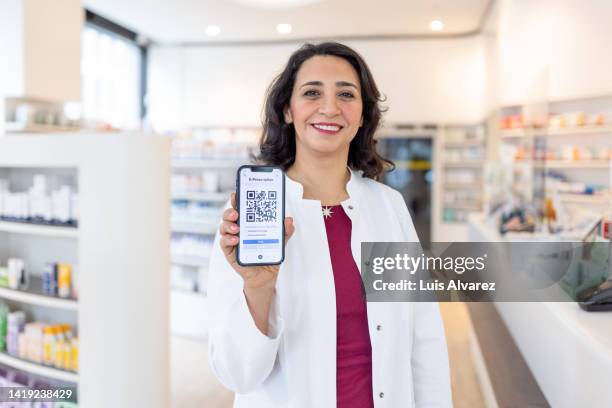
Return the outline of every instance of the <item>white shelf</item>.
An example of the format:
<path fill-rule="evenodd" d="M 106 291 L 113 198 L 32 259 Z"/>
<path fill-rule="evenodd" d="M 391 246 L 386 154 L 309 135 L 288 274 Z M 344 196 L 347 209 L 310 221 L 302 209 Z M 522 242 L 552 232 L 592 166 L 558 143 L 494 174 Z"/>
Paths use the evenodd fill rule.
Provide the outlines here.
<path fill-rule="evenodd" d="M 78 382 L 78 374 L 76 373 L 45 366 L 8 355 L 4 352 L 0 352 L 0 363 L 26 372 L 48 378 L 72 383 L 77 384 Z"/>
<path fill-rule="evenodd" d="M 462 210 L 473 211 L 481 211 L 481 204 L 477 202 L 471 203 L 473 202 L 459 202 L 451 204 L 442 206 L 446 209 Z"/>
<path fill-rule="evenodd" d="M 593 195 L 584 194 L 561 193 L 559 196 L 562 201 L 574 203 L 592 204 L 603 205 L 610 203 L 610 198 L 608 195 L 600 194 L 591 194 Z"/>
<path fill-rule="evenodd" d="M 612 126 L 584 126 L 582 127 L 577 127 L 555 128 L 549 128 L 547 134 L 551 136 L 562 135 L 573 135 L 596 134 L 605 134 L 612 135 Z"/>
<path fill-rule="evenodd" d="M 71 299 L 65 299 L 28 292 L 6 288 L 0 288 L 0 298 L 28 304 L 53 308 L 58 309 L 71 310 L 75 311 L 78 310 L 78 302 Z"/>
<path fill-rule="evenodd" d="M 78 229 L 73 227 L 67 227 L 35 224 L 29 223 L 25 223 L 4 221 L 0 221 L 0 232 L 6 232 L 31 235 L 62 238 L 78 238 Z"/>
<path fill-rule="evenodd" d="M 214 235 L 218 229 L 220 225 L 210 222 L 176 221 L 171 222 L 173 232 L 178 232 L 199 234 L 203 234 Z"/>
<path fill-rule="evenodd" d="M 483 168 L 484 166 L 484 161 L 471 161 L 466 161 L 456 162 L 448 161 L 444 162 L 444 166 L 446 167 L 461 168 Z"/>
<path fill-rule="evenodd" d="M 457 183 L 447 182 L 443 184 L 445 188 L 454 189 L 460 189 L 464 188 L 467 189 L 471 188 L 475 189 L 483 187 L 482 183 Z"/>
<path fill-rule="evenodd" d="M 78 177 L 80 226 L 75 228 L 5 222 L 0 222 L 0 253 L 4 256 L 17 255 L 34 265 L 59 257 L 78 264 L 80 271 L 87 271 L 79 276 L 80 297 L 77 312 L 32 306 L 32 321 L 66 322 L 78 328 L 80 344 L 78 374 L 49 367 L 0 354 L 0 363 L 32 374 L 79 384 L 78 405 L 89 408 L 105 408 L 116 405 L 117 396 L 108 390 L 121 389 L 121 406 L 165 408 L 170 396 L 168 357 L 170 231 L 167 219 L 170 200 L 168 184 L 163 182 L 150 183 L 146 180 L 170 180 L 170 139 L 139 134 L 94 134 L 77 132 L 72 134 L 19 135 L 0 137 L 0 168 L 68 169 Z M 4 294 L 40 304 L 57 300 L 4 292 Z M 108 282 L 121 282 L 121 288 L 112 292 L 100 289 L 108 286 Z M 147 315 L 162 316 L 158 320 L 132 318 Z M 6 236 L 11 233 L 28 234 L 20 237 L 13 235 L 7 241 Z M 60 242 L 62 238 L 73 238 L 71 242 Z M 54 239 L 34 239 L 41 235 Z M 23 177 L 30 177 L 31 171 L 26 171 Z M 138 293 L 138 301 L 134 302 L 134 293 Z M 146 376 L 146 383 L 137 380 Z M 62 306 L 77 307 L 76 303 Z M 124 312 L 129 304 L 129 313 Z M 114 358 L 109 365 L 109 356 Z"/>
<path fill-rule="evenodd" d="M 577 160 L 573 161 L 565 160 L 546 160 L 548 161 L 534 163 L 534 167 L 539 168 L 565 168 L 588 169 L 605 169 L 609 168 L 610 164 L 609 160 Z"/>
<path fill-rule="evenodd" d="M 196 256 L 174 255 L 172 257 L 172 263 L 178 265 L 190 266 L 197 267 L 207 266 L 209 262 L 209 257 Z"/>
<path fill-rule="evenodd" d="M 471 147 L 483 147 L 484 149 L 484 140 L 467 140 L 465 141 L 457 141 L 443 142 L 444 147 L 454 148 Z"/>
<path fill-rule="evenodd" d="M 5 131 L 8 132 L 31 133 L 58 132 L 73 132 L 82 130 L 77 126 L 61 126 L 57 125 L 35 124 L 29 124 L 18 122 L 5 122 Z"/>
<path fill-rule="evenodd" d="M 612 126 L 585 126 L 583 127 L 548 128 L 542 136 L 552 136 L 575 135 L 599 134 L 606 135 L 612 135 Z M 500 134 L 502 138 L 520 138 L 524 137 L 528 134 L 536 134 L 545 130 L 539 129 L 513 129 L 509 130 L 501 130 Z"/>
<path fill-rule="evenodd" d="M 223 192 L 178 192 L 172 194 L 172 200 L 191 200 L 196 201 L 219 202 L 226 202 L 230 196 L 230 192 L 225 193 Z"/>
<path fill-rule="evenodd" d="M 227 160 L 219 159 L 174 159 L 172 163 L 172 167 L 176 169 L 236 169 L 242 165 L 247 163 L 249 161 L 246 159 L 225 159 Z"/>
<path fill-rule="evenodd" d="M 510 129 L 508 130 L 500 130 L 500 134 L 499 132 L 501 138 L 520 138 L 525 137 L 526 133 L 525 129 Z"/>

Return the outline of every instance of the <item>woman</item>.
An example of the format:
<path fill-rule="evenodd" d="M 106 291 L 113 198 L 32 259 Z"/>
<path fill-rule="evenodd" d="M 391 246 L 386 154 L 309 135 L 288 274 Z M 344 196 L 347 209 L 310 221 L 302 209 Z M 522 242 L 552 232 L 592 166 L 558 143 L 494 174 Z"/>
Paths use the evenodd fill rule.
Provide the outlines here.
<path fill-rule="evenodd" d="M 339 43 L 325 43 L 317 45 L 306 44 L 291 56 L 285 68 L 269 88 L 265 108 L 264 131 L 260 146 L 259 162 L 283 166 L 286 172 L 286 256 L 282 266 L 242 267 L 236 263 L 235 250 L 239 232 L 234 194 L 224 214 L 211 258 L 209 282 L 210 318 L 209 357 L 213 371 L 223 384 L 236 392 L 236 407 L 427 407 L 451 407 L 448 360 L 443 328 L 437 303 L 365 303 L 359 271 L 361 241 L 419 241 L 402 197 L 398 192 L 376 181 L 389 163 L 377 154 L 373 137 L 381 118 L 380 95 L 367 65 L 355 51 Z"/>

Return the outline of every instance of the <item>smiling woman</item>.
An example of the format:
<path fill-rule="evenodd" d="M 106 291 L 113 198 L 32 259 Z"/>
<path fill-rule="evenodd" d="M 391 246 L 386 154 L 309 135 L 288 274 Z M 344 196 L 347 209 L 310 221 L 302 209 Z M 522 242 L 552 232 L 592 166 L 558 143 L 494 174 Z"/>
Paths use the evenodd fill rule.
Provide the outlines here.
<path fill-rule="evenodd" d="M 392 164 L 377 153 L 374 135 L 381 118 L 380 94 L 364 61 L 355 51 L 337 42 L 316 45 L 306 44 L 291 55 L 284 70 L 269 87 L 259 162 L 282 166 L 286 173 L 285 259 L 281 265 L 243 267 L 235 261 L 240 229 L 234 195 L 225 210 L 213 250 L 209 271 L 210 326 L 209 357 L 213 371 L 224 385 L 236 392 L 235 408 L 317 407 L 373 408 L 375 399 L 390 407 L 449 407 L 451 403 L 449 367 L 440 311 L 436 303 L 384 302 L 367 305 L 359 268 L 362 242 L 411 242 L 419 241 L 402 194 L 375 180 Z"/>
<path fill-rule="evenodd" d="M 288 62 L 285 70 L 274 80 L 268 89 L 264 114 L 264 126 L 258 161 L 281 166 L 287 170 L 296 160 L 296 144 L 302 143 L 307 146 L 325 148 L 325 143 L 331 140 L 308 138 L 308 135 L 315 135 L 314 130 L 322 134 L 334 134 L 342 131 L 342 141 L 334 139 L 334 143 L 350 143 L 348 161 L 348 165 L 356 170 L 362 170 L 366 177 L 378 178 L 384 170 L 392 168 L 393 164 L 379 155 L 376 151 L 375 131 L 378 127 L 383 111 L 379 104 L 383 100 L 369 69 L 361 57 L 353 50 L 339 43 L 324 43 L 316 45 L 306 44 L 293 54 Z M 336 114 L 328 110 L 340 110 L 343 123 L 332 122 L 324 117 Z M 301 112 L 302 116 L 294 117 L 296 112 Z M 306 124 L 315 129 L 305 129 Z M 317 108 L 322 110 L 317 117 Z"/>

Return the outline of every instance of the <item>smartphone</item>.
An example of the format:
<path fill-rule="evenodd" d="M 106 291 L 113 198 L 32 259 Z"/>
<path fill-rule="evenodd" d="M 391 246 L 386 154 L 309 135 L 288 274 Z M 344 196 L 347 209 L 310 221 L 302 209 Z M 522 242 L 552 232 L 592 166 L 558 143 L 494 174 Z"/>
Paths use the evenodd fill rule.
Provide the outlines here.
<path fill-rule="evenodd" d="M 236 202 L 239 215 L 238 223 L 240 227 L 239 234 L 239 243 L 237 247 L 237 261 L 239 265 L 244 266 L 277 265 L 283 262 L 285 249 L 284 242 L 285 230 L 284 226 L 285 210 L 285 175 L 281 167 L 275 166 L 244 165 L 238 169 L 236 184 Z"/>

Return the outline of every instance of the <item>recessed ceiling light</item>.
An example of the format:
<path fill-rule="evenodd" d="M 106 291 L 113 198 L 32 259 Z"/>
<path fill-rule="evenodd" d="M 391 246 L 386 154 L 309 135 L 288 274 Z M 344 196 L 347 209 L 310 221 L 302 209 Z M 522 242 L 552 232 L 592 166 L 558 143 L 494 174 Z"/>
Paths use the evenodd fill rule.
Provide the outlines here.
<path fill-rule="evenodd" d="M 443 30 L 444 26 L 443 22 L 439 20 L 435 20 L 431 21 L 429 26 L 432 31 L 434 31 L 438 32 Z"/>
<path fill-rule="evenodd" d="M 284 23 L 280 23 L 282 24 L 278 24 L 276 28 L 278 33 L 283 34 L 288 34 L 292 32 L 292 27 L 290 24 Z"/>
<path fill-rule="evenodd" d="M 210 25 L 206 27 L 206 34 L 210 36 L 217 36 L 220 32 L 221 31 L 219 26 L 214 25 Z"/>

